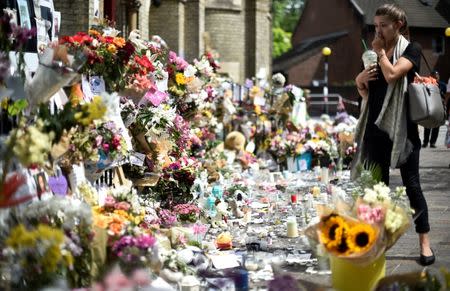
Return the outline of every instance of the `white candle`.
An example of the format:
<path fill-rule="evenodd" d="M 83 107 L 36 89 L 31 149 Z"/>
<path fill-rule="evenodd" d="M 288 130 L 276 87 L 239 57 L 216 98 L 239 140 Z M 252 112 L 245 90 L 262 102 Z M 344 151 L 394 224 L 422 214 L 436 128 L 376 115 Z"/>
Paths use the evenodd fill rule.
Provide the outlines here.
<path fill-rule="evenodd" d="M 298 236 L 298 227 L 297 222 L 295 218 L 296 217 L 289 217 L 287 221 L 287 236 L 291 238 L 299 237 Z"/>

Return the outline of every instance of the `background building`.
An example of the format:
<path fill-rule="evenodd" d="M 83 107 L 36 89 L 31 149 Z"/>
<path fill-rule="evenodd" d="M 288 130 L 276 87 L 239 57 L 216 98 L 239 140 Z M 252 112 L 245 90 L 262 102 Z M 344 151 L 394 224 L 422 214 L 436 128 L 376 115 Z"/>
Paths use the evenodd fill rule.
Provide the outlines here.
<path fill-rule="evenodd" d="M 222 70 L 232 76 L 235 81 L 242 82 L 248 77 L 252 77 L 259 73 L 267 77 L 271 75 L 271 47 L 272 43 L 271 32 L 271 0 L 152 0 L 54 0 L 55 10 L 61 11 L 61 35 L 69 35 L 81 31 L 85 31 L 96 22 L 96 18 L 108 18 L 116 23 L 116 28 L 120 30 L 126 35 L 133 29 L 139 29 L 143 38 L 147 39 L 152 35 L 159 35 L 166 41 L 170 48 L 189 61 L 199 57 L 206 49 L 215 51 L 219 54 Z M 98 17 L 94 15 L 98 8 Z"/>
<path fill-rule="evenodd" d="M 377 7 L 384 3 L 397 3 L 407 12 L 411 40 L 419 42 L 432 69 L 437 69 L 440 73 L 442 80 L 446 81 L 450 76 L 450 38 L 445 37 L 444 31 L 449 25 L 450 1 L 444 0 L 398 0 L 394 1 L 350 0 L 312 0 L 307 2 L 292 38 L 293 49 L 275 60 L 273 66 L 274 72 L 282 72 L 288 76 L 288 81 L 299 86 L 311 88 L 313 92 L 321 93 L 322 87 L 313 87 L 313 80 L 324 80 L 324 64 L 325 58 L 322 54 L 322 48 L 326 46 L 330 47 L 332 52 L 328 58 L 329 66 L 328 76 L 330 87 L 330 93 L 338 93 L 347 98 L 355 100 L 359 97 L 354 85 L 354 79 L 362 68 L 361 56 L 364 50 L 361 40 L 364 39 L 369 47 L 374 34 L 373 18 Z M 429 72 L 422 60 L 421 73 L 428 76 Z"/>

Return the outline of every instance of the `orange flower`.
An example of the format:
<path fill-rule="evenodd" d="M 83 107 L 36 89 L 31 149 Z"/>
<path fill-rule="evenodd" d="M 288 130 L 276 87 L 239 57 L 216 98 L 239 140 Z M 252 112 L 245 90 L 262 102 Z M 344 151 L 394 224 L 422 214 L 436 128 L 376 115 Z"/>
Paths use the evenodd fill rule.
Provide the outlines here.
<path fill-rule="evenodd" d="M 100 228 L 105 229 L 106 229 L 111 222 L 112 222 L 112 218 L 104 215 L 94 215 L 93 220 L 94 225 Z"/>
<path fill-rule="evenodd" d="M 89 29 L 88 32 L 89 35 L 96 37 L 100 37 L 101 35 L 97 30 L 93 29 Z"/>
<path fill-rule="evenodd" d="M 116 222 L 109 224 L 109 232 L 116 236 L 120 234 L 122 231 L 124 224 L 122 223 Z"/>
<path fill-rule="evenodd" d="M 115 37 L 113 41 L 114 45 L 115 45 L 119 48 L 120 48 L 124 47 L 126 42 L 124 38 L 120 37 Z"/>

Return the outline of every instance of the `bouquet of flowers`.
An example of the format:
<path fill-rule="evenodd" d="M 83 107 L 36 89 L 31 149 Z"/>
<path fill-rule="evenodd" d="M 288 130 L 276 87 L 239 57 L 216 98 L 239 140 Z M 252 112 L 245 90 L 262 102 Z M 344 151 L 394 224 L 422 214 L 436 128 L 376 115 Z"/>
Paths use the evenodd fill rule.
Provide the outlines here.
<path fill-rule="evenodd" d="M 395 244 L 395 243 L 406 230 L 410 224 L 409 211 L 405 197 L 405 187 L 399 187 L 393 192 L 383 183 L 381 182 L 370 188 L 365 188 L 363 193 L 354 193 L 357 197 L 352 206 L 342 201 L 338 203 L 336 209 L 330 209 L 325 207 L 320 210 L 320 222 L 307 230 L 308 234 L 319 242 L 324 247 L 327 252 L 334 256 L 365 265 L 373 261 Z"/>
<path fill-rule="evenodd" d="M 357 151 L 357 145 L 355 142 L 353 145 L 348 147 L 343 154 L 343 164 L 348 168 L 349 168 Z"/>
<path fill-rule="evenodd" d="M 167 228 L 169 228 L 173 226 L 177 223 L 177 218 L 176 214 L 171 211 L 167 209 L 160 209 L 158 212 L 159 217 L 161 222 L 161 226 Z"/>
<path fill-rule="evenodd" d="M 109 122 L 103 123 L 90 132 L 90 135 L 95 141 L 94 147 L 97 148 L 101 157 L 107 157 L 112 160 L 119 158 L 122 156 L 126 155 L 127 149 L 126 143 L 123 137 L 122 137 L 120 129 L 117 128 L 114 122 L 110 121 Z"/>
<path fill-rule="evenodd" d="M 183 157 L 174 161 L 163 167 L 159 181 L 152 189 L 153 192 L 160 196 L 158 200 L 161 200 L 163 208 L 171 208 L 171 206 L 182 203 L 186 203 L 192 200 L 193 196 L 191 192 L 191 189 L 194 183 L 199 164 L 194 158 Z"/>
<path fill-rule="evenodd" d="M 104 29 L 100 28 L 99 30 L 95 29 L 90 29 L 88 33 L 80 32 L 73 36 L 65 36 L 61 39 L 60 43 L 64 44 L 70 48 L 85 51 L 87 55 L 88 60 L 84 66 L 80 69 L 80 72 L 89 76 L 102 76 L 108 88 L 114 91 L 119 91 L 125 87 L 125 80 L 124 75 L 128 61 L 135 51 L 135 47 L 123 38 L 117 36 L 117 31 L 109 29 Z"/>
<path fill-rule="evenodd" d="M 91 270 L 92 258 L 91 250 L 92 244 L 92 239 L 94 235 L 92 228 L 92 211 L 90 206 L 78 200 L 55 196 L 45 201 L 36 201 L 27 206 L 21 216 L 22 220 L 34 225 L 45 222 L 49 226 L 61 229 L 65 235 L 65 243 L 67 250 L 69 250 L 73 257 L 73 267 L 67 276 L 72 287 L 89 286 L 92 282 Z"/>
<path fill-rule="evenodd" d="M 30 30 L 24 27 L 18 26 L 13 20 L 12 16 L 16 12 L 10 10 L 8 11 L 5 9 L 0 19 L 0 86 L 3 85 L 6 79 L 10 77 L 11 67 L 9 55 L 10 50 L 18 52 L 18 70 L 21 76 L 24 77 L 24 65 L 25 65 L 23 49 L 30 38 L 36 34 L 36 30 L 34 28 Z"/>
<path fill-rule="evenodd" d="M 55 280 L 58 275 L 63 276 L 64 272 L 72 268 L 73 264 L 73 256 L 65 246 L 65 237 L 62 231 L 40 223 L 35 229 L 27 229 L 23 224 L 19 224 L 11 230 L 2 247 L 2 258 L 9 262 L 12 278 L 13 287 L 22 290 L 42 287 L 50 284 Z"/>
<path fill-rule="evenodd" d="M 200 214 L 200 210 L 199 207 L 193 204 L 177 204 L 179 205 L 175 205 L 173 209 L 174 213 L 178 215 L 178 217 L 181 221 L 190 222 L 196 222 L 199 214 Z"/>
<path fill-rule="evenodd" d="M 152 262 L 154 255 L 157 251 L 156 250 L 156 238 L 149 234 L 141 234 L 135 236 L 131 235 L 127 235 L 123 236 L 114 243 L 112 247 L 112 252 L 119 260 L 119 264 L 122 270 L 126 273 L 130 273 L 135 270 L 140 268 L 149 267 Z"/>
<path fill-rule="evenodd" d="M 48 160 L 48 156 L 51 150 L 54 133 L 49 131 L 49 133 L 44 130 L 44 123 L 42 120 L 38 119 L 35 124 L 27 125 L 26 124 L 25 120 L 21 120 L 18 127 L 10 132 L 10 134 L 6 142 L 7 149 L 6 153 L 4 166 L 9 166 L 8 164 L 11 158 L 11 153 L 20 161 L 23 166 L 28 167 L 34 165 L 43 165 Z M 3 169 L 7 171 L 9 169 Z"/>
<path fill-rule="evenodd" d="M 333 139 L 327 138 L 317 138 L 317 137 L 309 140 L 305 143 L 304 147 L 305 151 L 309 150 L 312 154 L 313 165 L 318 165 L 322 167 L 328 167 L 333 159 L 337 154 L 337 150 L 336 145 Z"/>
<path fill-rule="evenodd" d="M 134 227 L 135 226 L 139 226 L 144 219 L 145 215 L 145 208 L 141 206 L 139 199 L 135 191 L 125 186 L 121 187 L 108 189 L 107 193 L 102 206 L 98 205 L 93 207 L 93 211 L 94 225 L 107 230 L 109 236 L 113 238 L 117 238 L 126 233 L 128 226 Z"/>

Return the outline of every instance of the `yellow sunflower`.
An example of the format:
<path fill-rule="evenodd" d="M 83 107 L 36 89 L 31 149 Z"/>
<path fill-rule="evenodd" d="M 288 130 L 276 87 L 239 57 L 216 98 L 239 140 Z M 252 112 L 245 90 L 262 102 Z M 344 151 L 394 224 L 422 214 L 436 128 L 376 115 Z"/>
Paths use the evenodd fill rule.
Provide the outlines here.
<path fill-rule="evenodd" d="M 348 225 L 342 217 L 336 215 L 332 215 L 325 219 L 320 227 L 320 240 L 328 250 L 338 250 L 343 241 L 342 239 L 347 231 L 348 229 Z"/>
<path fill-rule="evenodd" d="M 369 224 L 359 223 L 349 229 L 347 233 L 347 242 L 350 252 L 355 253 L 359 253 L 364 252 L 371 248 L 375 241 L 377 237 L 377 233 L 375 229 Z"/>

